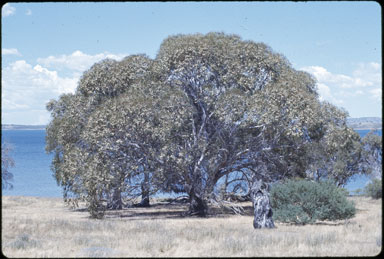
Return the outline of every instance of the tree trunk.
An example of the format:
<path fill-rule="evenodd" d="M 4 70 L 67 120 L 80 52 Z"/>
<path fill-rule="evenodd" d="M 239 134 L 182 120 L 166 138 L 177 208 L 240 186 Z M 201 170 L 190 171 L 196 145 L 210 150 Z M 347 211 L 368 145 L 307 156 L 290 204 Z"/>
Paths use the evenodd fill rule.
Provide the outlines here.
<path fill-rule="evenodd" d="M 142 199 L 140 203 L 136 205 L 138 206 L 136 207 L 150 207 L 150 205 L 149 192 L 142 192 Z"/>
<path fill-rule="evenodd" d="M 89 213 L 91 214 L 91 218 L 95 218 L 100 219 L 104 217 L 105 212 L 106 208 L 103 204 L 102 197 L 96 188 L 91 188 L 89 191 L 87 198 L 87 205 Z"/>
<path fill-rule="evenodd" d="M 135 207 L 149 207 L 150 205 L 150 197 L 149 199 L 150 193 L 149 177 L 149 173 L 144 173 L 144 179 L 142 183 L 141 184 L 141 194 L 142 198 L 141 202 L 135 205 Z"/>
<path fill-rule="evenodd" d="M 115 188 L 113 191 L 113 195 L 111 200 L 108 203 L 107 208 L 113 210 L 118 210 L 122 209 L 123 205 L 121 194 L 121 190 L 119 188 Z"/>
<path fill-rule="evenodd" d="M 142 199 L 140 203 L 142 207 L 148 207 L 150 206 L 150 202 L 149 198 L 150 194 L 150 177 L 149 173 L 144 173 L 144 180 L 142 183 L 141 187 L 142 195 Z"/>
<path fill-rule="evenodd" d="M 190 199 L 190 203 L 188 213 L 190 215 L 196 215 L 201 217 L 205 217 L 207 215 L 208 209 L 207 203 L 201 198 L 196 195 L 196 194 L 193 193 L 189 195 Z"/>
<path fill-rule="evenodd" d="M 272 217 L 273 213 L 270 204 L 268 192 L 266 185 L 260 180 L 254 182 L 251 188 L 251 196 L 254 208 L 254 218 L 253 225 L 255 229 L 262 228 L 275 228 L 274 223 Z"/>

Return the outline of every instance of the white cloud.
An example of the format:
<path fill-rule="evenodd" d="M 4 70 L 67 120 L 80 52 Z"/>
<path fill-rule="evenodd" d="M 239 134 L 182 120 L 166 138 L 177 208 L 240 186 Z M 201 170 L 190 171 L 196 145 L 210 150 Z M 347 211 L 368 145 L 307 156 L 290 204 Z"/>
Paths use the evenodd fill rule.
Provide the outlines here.
<path fill-rule="evenodd" d="M 45 68 L 38 64 L 38 65 L 33 66 L 29 64 L 24 60 L 19 60 L 12 63 L 8 66 L 4 68 L 2 72 L 3 76 L 2 82 L 5 89 L 20 90 L 27 91 L 31 89 L 38 90 L 46 90 L 58 94 L 63 93 L 74 92 L 76 85 L 75 81 L 79 78 L 66 78 L 58 76 L 57 71 L 52 71 Z"/>
<path fill-rule="evenodd" d="M 80 51 L 76 51 L 69 55 L 50 56 L 46 58 L 41 58 L 37 59 L 37 63 L 33 65 L 24 60 L 19 60 L 2 67 L 2 111 L 3 123 L 36 124 L 44 124 L 48 123 L 50 117 L 49 113 L 45 110 L 46 103 L 51 99 L 57 99 L 61 94 L 68 93 L 74 93 L 79 79 L 84 71 L 89 68 L 95 63 L 103 59 L 108 58 L 119 60 L 128 55 L 120 54 L 113 54 L 106 52 L 94 55 L 89 55 Z M 8 53 L 19 53 L 16 51 L 7 49 Z"/>
<path fill-rule="evenodd" d="M 309 66 L 301 69 L 311 74 L 316 78 L 318 91 L 320 100 L 325 100 L 330 102 L 337 106 L 345 108 L 349 113 L 351 117 L 360 117 L 381 116 L 382 87 L 381 64 L 374 62 L 367 63 L 359 63 L 348 74 L 334 73 L 329 71 L 325 68 L 320 66 Z"/>
<path fill-rule="evenodd" d="M 7 48 L 3 48 L 2 51 L 2 55 L 12 55 L 21 56 L 21 55 L 17 49 L 16 48 L 12 48 L 8 49 Z"/>
<path fill-rule="evenodd" d="M 331 96 L 330 90 L 328 86 L 323 84 L 318 84 L 317 86 L 318 88 L 318 92 L 320 96 L 319 98 L 321 101 L 325 101 L 323 100 L 330 98 L 328 97 L 332 97 Z"/>
<path fill-rule="evenodd" d="M 2 108 L 8 108 L 9 110 L 13 110 L 24 109 L 29 108 L 29 106 L 25 104 L 21 104 L 15 103 L 15 100 L 10 100 L 6 98 L 5 99 L 3 95 L 2 102 Z"/>
<path fill-rule="evenodd" d="M 3 4 L 2 11 L 2 16 L 5 17 L 15 14 L 16 10 L 16 8 L 15 8 L 9 4 L 7 2 L 4 6 Z"/>
<path fill-rule="evenodd" d="M 379 74 L 379 70 L 376 64 L 378 63 L 371 63 L 375 65 L 369 65 L 369 66 L 361 64 L 358 69 L 353 72 L 353 76 L 350 76 L 342 74 L 334 74 L 328 71 L 323 67 L 317 66 L 313 66 L 305 67 L 301 69 L 314 75 L 317 80 L 322 83 L 336 85 L 342 88 L 357 88 L 371 86 L 378 82 L 379 79 L 381 78 Z M 369 70 L 369 74 L 365 73 Z"/>
<path fill-rule="evenodd" d="M 381 66 L 379 63 L 373 62 L 369 62 L 371 63 L 362 63 L 358 64 L 358 68 L 354 70 L 353 75 L 354 77 L 366 82 L 369 86 L 381 84 L 382 79 L 381 70 Z"/>
<path fill-rule="evenodd" d="M 48 122 L 49 114 L 45 110 L 45 106 L 48 100 L 53 99 L 57 99 L 60 94 L 74 92 L 79 78 L 62 77 L 58 75 L 57 71 L 50 70 L 38 64 L 38 65 L 33 66 L 24 60 L 19 60 L 2 69 L 2 113 L 8 114 L 9 117 L 4 116 L 4 123 L 14 123 L 9 120 L 14 120 L 11 115 L 18 116 L 24 113 L 25 114 L 23 120 L 29 124 L 40 124 L 43 117 L 46 119 L 43 124 Z M 31 112 L 31 110 L 35 110 L 35 112 Z"/>
<path fill-rule="evenodd" d="M 53 67 L 56 69 L 68 69 L 80 72 L 82 72 L 91 67 L 95 63 L 107 58 L 118 60 L 120 60 L 127 56 L 126 54 L 112 54 L 107 52 L 101 53 L 94 55 L 88 55 L 78 50 L 69 55 L 51 56 L 45 58 L 41 58 L 37 59 L 37 62 L 49 68 Z"/>
<path fill-rule="evenodd" d="M 320 101 L 328 101 L 334 104 L 339 106 L 343 104 L 344 102 L 343 100 L 336 97 L 331 93 L 331 89 L 327 85 L 320 83 L 317 84 L 319 96 Z"/>
<path fill-rule="evenodd" d="M 326 96 L 334 95 L 338 92 L 345 97 L 355 96 L 358 95 L 362 95 L 365 93 L 369 93 L 373 94 L 373 89 L 381 89 L 382 80 L 381 77 L 381 66 L 379 63 L 371 62 L 369 63 L 362 63 L 358 64 L 357 68 L 349 75 L 339 74 L 329 72 L 326 68 L 318 66 L 313 66 L 305 67 L 301 69 L 312 74 L 316 78 L 318 83 L 318 88 L 322 84 L 328 86 L 331 92 Z M 323 92 L 318 91 L 324 98 L 326 93 L 323 88 Z M 378 94 L 374 94 L 375 97 L 378 98 Z M 378 90 L 374 90 L 374 93 L 378 92 Z"/>

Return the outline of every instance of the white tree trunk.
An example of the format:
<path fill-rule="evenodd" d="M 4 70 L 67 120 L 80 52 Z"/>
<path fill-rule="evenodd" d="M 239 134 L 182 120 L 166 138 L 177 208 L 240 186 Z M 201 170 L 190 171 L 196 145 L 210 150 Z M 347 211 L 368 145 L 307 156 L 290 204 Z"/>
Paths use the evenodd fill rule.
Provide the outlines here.
<path fill-rule="evenodd" d="M 254 208 L 254 219 L 253 224 L 254 228 L 275 228 L 274 223 L 272 217 L 272 209 L 270 205 L 269 197 L 267 188 L 265 184 L 260 180 L 254 182 L 251 188 L 251 196 Z"/>

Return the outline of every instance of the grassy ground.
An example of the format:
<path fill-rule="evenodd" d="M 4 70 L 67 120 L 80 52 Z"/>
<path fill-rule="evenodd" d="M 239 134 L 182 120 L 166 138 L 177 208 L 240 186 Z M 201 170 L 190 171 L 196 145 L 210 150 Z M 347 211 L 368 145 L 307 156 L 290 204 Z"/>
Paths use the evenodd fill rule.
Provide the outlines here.
<path fill-rule="evenodd" d="M 149 208 L 133 208 L 108 213 L 106 219 L 102 220 L 89 219 L 88 211 L 80 210 L 73 211 L 63 205 L 62 199 L 6 196 L 2 198 L 2 253 L 8 257 L 150 257 L 154 256 L 169 257 L 191 257 L 250 256 L 254 257 L 263 256 L 374 256 L 381 252 L 382 240 L 382 215 L 381 200 L 359 197 L 350 198 L 355 201 L 358 211 L 354 218 L 337 222 L 319 222 L 313 225 L 300 226 L 276 223 L 277 228 L 255 230 L 252 225 L 251 204 L 248 204 L 247 215 L 241 216 L 224 213 L 206 218 L 191 218 L 179 216 L 186 208 L 182 205 L 166 205 L 160 202 Z"/>

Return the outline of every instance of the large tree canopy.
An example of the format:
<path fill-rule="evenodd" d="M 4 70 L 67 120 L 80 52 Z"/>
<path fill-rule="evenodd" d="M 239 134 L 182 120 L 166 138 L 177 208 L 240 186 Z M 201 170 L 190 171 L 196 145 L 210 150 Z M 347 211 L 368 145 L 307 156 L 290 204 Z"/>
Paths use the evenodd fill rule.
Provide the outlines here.
<path fill-rule="evenodd" d="M 173 36 L 166 39 L 160 47 L 154 70 L 170 88 L 182 91 L 188 112 L 178 113 L 184 115 L 183 127 L 174 127 L 175 138 L 164 146 L 167 168 L 166 173 L 189 195 L 191 202 L 190 212 L 204 214 L 206 209 L 206 202 L 220 178 L 235 171 L 251 171 L 254 177 L 268 181 L 272 181 L 284 176 L 301 174 L 300 170 L 294 169 L 291 160 L 296 160 L 301 143 L 305 142 L 308 131 L 316 121 L 317 95 L 314 89 L 315 82 L 307 73 L 295 71 L 284 57 L 275 53 L 265 45 L 243 40 L 236 36 L 217 33 L 210 33 L 206 35 Z"/>
<path fill-rule="evenodd" d="M 59 100 L 48 103 L 47 108 L 51 111 L 53 119 L 47 129 L 47 151 L 56 153 L 52 167 L 57 180 L 66 190 L 66 195 L 72 194 L 87 199 L 92 212 L 102 210 L 102 201 L 107 200 L 109 208 L 122 208 L 122 196 L 129 197 L 141 194 L 145 205 L 149 200 L 149 195 L 159 190 L 187 193 L 190 203 L 189 214 L 206 215 L 209 201 L 217 199 L 217 192 L 224 180 L 227 185 L 228 180 L 239 183 L 249 194 L 252 186 L 263 186 L 263 182 L 269 183 L 288 177 L 331 177 L 342 186 L 356 171 L 356 162 L 360 157 L 359 138 L 345 125 L 346 114 L 329 103 L 320 103 L 316 89 L 316 82 L 308 73 L 295 70 L 284 56 L 273 51 L 265 44 L 241 40 L 239 36 L 220 33 L 199 34 L 171 36 L 164 40 L 154 61 L 143 55 L 130 56 L 121 61 L 105 60 L 96 64 L 82 76 L 75 94 L 63 95 Z M 253 196 L 257 197 L 257 190 L 253 190 Z"/>

